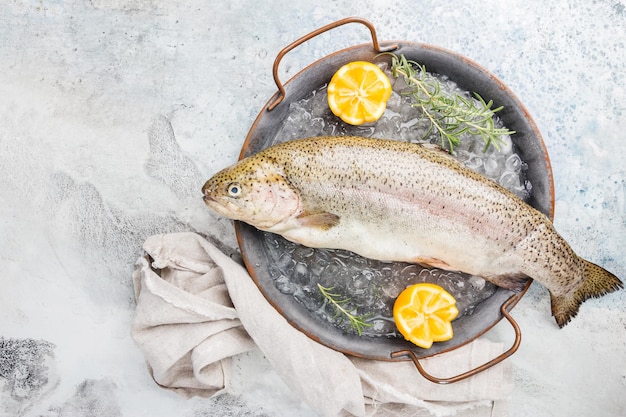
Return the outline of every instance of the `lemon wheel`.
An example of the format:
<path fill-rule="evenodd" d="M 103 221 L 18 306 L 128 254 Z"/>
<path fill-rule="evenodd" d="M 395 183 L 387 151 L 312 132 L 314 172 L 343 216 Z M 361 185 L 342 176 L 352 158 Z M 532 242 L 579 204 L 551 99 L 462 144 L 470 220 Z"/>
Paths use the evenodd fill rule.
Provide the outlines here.
<path fill-rule="evenodd" d="M 454 297 L 438 285 L 427 283 L 421 283 L 410 286 L 400 293 L 395 302 L 393 310 L 394 320 L 399 331 L 407 340 L 420 347 L 427 349 L 431 347 L 433 343 L 449 340 L 453 337 L 452 321 L 457 317 L 458 311 Z"/>
<path fill-rule="evenodd" d="M 391 95 L 392 89 L 390 80 L 379 67 L 372 63 L 363 61 L 354 61 L 343 66 L 334 74 L 328 86 L 328 103 L 331 111 L 345 122 L 352 125 L 357 125 L 378 120 L 385 111 L 387 102 Z"/>

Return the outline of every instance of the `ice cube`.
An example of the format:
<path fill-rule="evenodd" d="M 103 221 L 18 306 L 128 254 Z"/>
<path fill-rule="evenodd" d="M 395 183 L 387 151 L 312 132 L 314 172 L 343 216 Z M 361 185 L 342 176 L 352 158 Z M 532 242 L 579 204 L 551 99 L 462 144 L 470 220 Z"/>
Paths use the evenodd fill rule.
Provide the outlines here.
<path fill-rule="evenodd" d="M 281 293 L 289 295 L 293 294 L 296 290 L 296 285 L 288 277 L 284 275 L 280 275 L 277 279 L 273 280 L 276 287 Z"/>
<path fill-rule="evenodd" d="M 387 109 L 391 111 L 396 113 L 400 113 L 405 106 L 403 102 L 402 98 L 397 92 L 393 91 L 387 103 Z"/>
<path fill-rule="evenodd" d="M 474 289 L 478 291 L 482 290 L 485 286 L 486 282 L 484 278 L 483 278 L 479 276 L 473 275 L 468 279 L 469 283 Z"/>
<path fill-rule="evenodd" d="M 470 154 L 472 155 L 465 161 L 466 168 L 467 167 L 475 171 L 480 171 L 483 165 L 483 160 L 478 156 L 474 154 Z"/>
<path fill-rule="evenodd" d="M 520 188 L 520 181 L 519 174 L 509 171 L 505 171 L 499 179 L 498 181 L 501 185 L 509 190 L 514 190 Z"/>
<path fill-rule="evenodd" d="M 521 158 L 516 154 L 512 154 L 507 158 L 506 163 L 506 169 L 510 171 L 517 172 L 521 169 L 522 163 Z"/>

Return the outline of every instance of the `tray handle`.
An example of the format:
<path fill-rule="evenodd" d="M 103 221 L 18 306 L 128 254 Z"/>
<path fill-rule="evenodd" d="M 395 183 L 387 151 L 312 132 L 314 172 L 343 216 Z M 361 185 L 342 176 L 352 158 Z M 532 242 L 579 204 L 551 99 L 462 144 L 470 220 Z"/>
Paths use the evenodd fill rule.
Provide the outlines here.
<path fill-rule="evenodd" d="M 514 306 L 521 297 L 517 294 L 513 294 L 501 307 L 501 313 L 509 322 L 512 326 L 515 332 L 515 340 L 511 348 L 488 362 L 464 373 L 451 377 L 445 378 L 441 378 L 431 375 L 423 368 L 414 352 L 410 350 L 404 350 L 391 353 L 391 357 L 395 358 L 403 356 L 409 356 L 422 376 L 432 382 L 439 384 L 448 384 L 460 381 L 479 373 L 501 362 L 516 352 L 520 345 L 521 341 L 521 332 L 519 326 L 508 312 L 508 308 Z"/>
<path fill-rule="evenodd" d="M 377 38 L 375 29 L 371 22 L 365 19 L 357 17 L 351 17 L 342 19 L 313 31 L 288 45 L 279 52 L 274 62 L 273 69 L 273 77 L 279 91 L 277 96 L 267 107 L 267 111 L 273 110 L 276 106 L 282 102 L 285 97 L 285 90 L 283 85 L 279 78 L 278 69 L 280 63 L 282 59 L 287 53 L 303 43 L 327 31 L 348 23 L 360 23 L 366 26 L 371 33 L 373 46 L 376 51 L 380 53 L 397 49 L 397 44 L 393 44 L 381 47 Z"/>

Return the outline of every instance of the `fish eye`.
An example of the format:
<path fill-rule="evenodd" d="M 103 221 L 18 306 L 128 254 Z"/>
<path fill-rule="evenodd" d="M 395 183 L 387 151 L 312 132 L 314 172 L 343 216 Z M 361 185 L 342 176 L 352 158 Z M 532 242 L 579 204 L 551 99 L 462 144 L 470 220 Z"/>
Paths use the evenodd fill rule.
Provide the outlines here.
<path fill-rule="evenodd" d="M 240 196 L 242 191 L 241 186 L 237 183 L 230 183 L 227 188 L 228 194 L 232 197 L 236 198 Z"/>

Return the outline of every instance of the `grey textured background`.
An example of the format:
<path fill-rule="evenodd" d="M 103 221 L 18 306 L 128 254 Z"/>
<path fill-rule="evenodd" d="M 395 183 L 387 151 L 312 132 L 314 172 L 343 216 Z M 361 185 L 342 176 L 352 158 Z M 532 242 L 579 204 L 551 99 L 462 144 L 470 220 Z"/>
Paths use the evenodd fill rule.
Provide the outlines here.
<path fill-rule="evenodd" d="M 448 48 L 477 61 L 501 78 L 524 102 L 542 132 L 552 161 L 556 185 L 556 227 L 580 254 L 626 279 L 626 137 L 626 7 L 622 1 L 553 0 L 477 1 L 326 1 L 295 0 L 226 2 L 191 0 L 11 0 L 0 3 L 0 352 L 0 415 L 65 416 L 313 416 L 276 376 L 258 351 L 236 359 L 232 395 L 209 400 L 184 400 L 155 386 L 144 368 L 143 359 L 128 335 L 134 306 L 129 275 L 144 239 L 150 234 L 191 229 L 209 235 L 224 251 L 234 253 L 236 244 L 230 222 L 215 218 L 202 206 L 199 189 L 207 177 L 235 160 L 252 121 L 275 90 L 270 69 L 277 52 L 292 40 L 331 21 L 355 14 L 373 21 L 382 40 L 400 39 L 424 42 Z M 585 303 L 577 319 L 560 331 L 550 318 L 548 293 L 535 284 L 513 312 L 525 335 L 520 349 L 513 357 L 516 389 L 511 400 L 510 416 L 622 416 L 626 414 L 626 306 L 624 291 Z M 312 61 L 339 49 L 368 41 L 368 31 L 352 24 L 317 38 L 287 56 L 281 70 L 285 80 Z M 510 341 L 510 329 L 500 325 L 488 337 Z"/>

